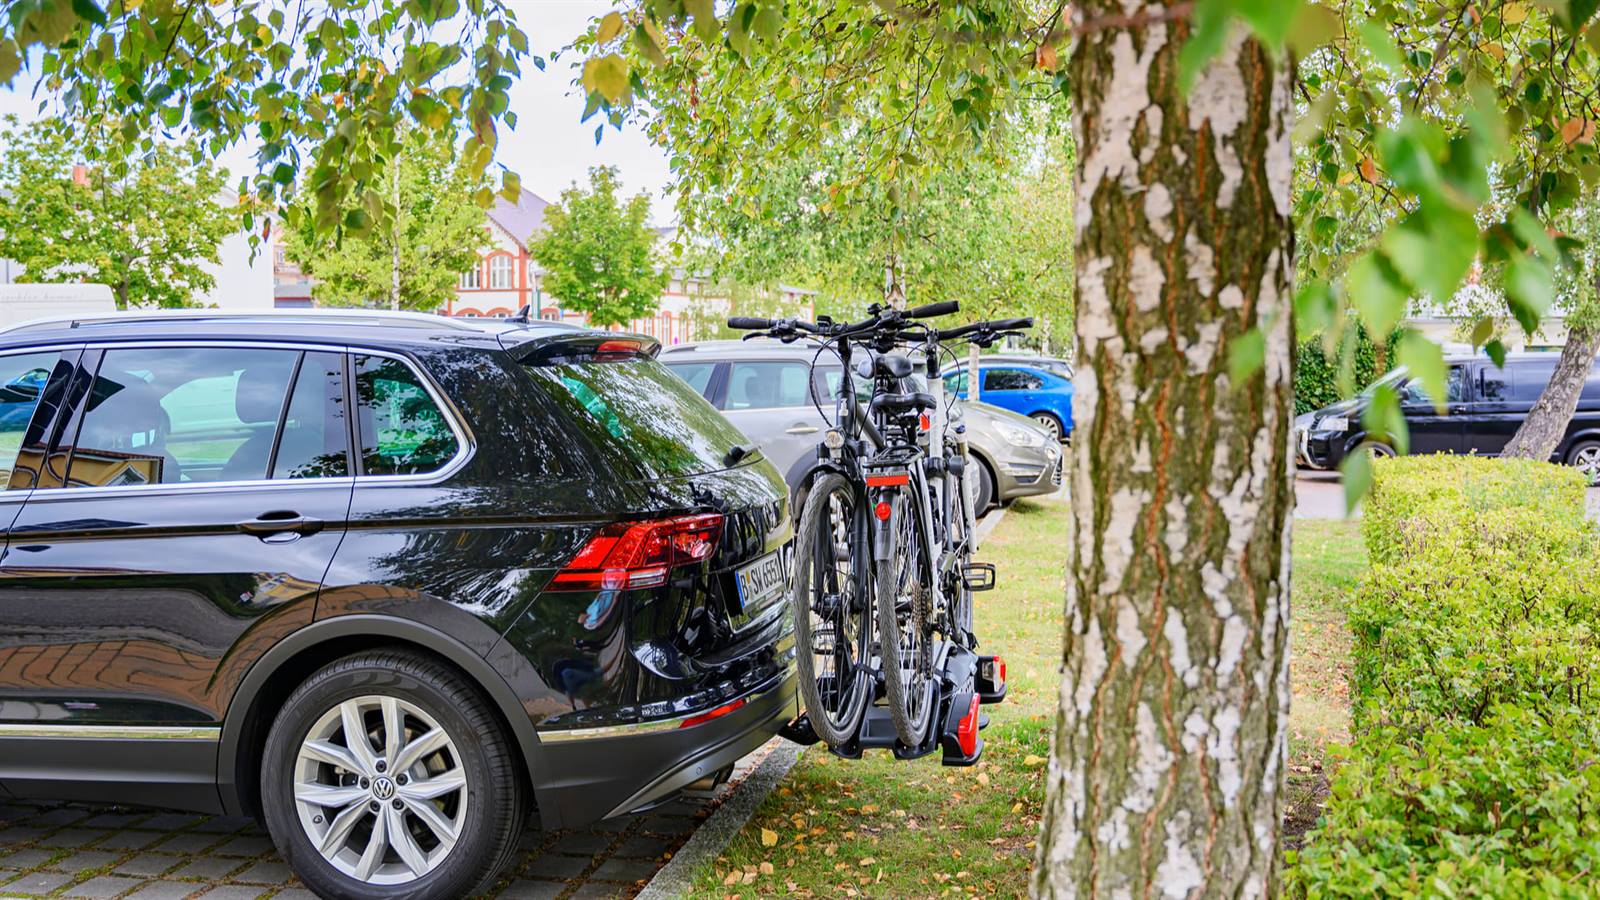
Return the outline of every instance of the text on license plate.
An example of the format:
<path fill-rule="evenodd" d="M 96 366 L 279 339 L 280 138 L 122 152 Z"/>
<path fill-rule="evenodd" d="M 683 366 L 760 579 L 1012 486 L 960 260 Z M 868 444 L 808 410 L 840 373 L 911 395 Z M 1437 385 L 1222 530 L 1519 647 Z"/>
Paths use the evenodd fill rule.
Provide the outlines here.
<path fill-rule="evenodd" d="M 736 582 L 739 595 L 741 611 L 747 611 L 759 608 L 783 592 L 787 582 L 782 552 L 774 551 L 738 569 L 736 573 Z"/>

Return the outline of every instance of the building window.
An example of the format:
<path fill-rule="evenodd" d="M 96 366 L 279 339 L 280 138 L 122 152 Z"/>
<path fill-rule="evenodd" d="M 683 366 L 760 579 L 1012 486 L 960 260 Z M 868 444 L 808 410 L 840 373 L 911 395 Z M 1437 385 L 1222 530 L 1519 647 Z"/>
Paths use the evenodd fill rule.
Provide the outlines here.
<path fill-rule="evenodd" d="M 481 288 L 481 265 L 475 264 L 472 268 L 465 272 L 460 276 L 459 286 L 461 289 L 472 290 Z"/>
<path fill-rule="evenodd" d="M 489 285 L 491 289 L 509 289 L 513 286 L 512 281 L 513 261 L 509 256 L 501 254 L 489 257 Z"/>

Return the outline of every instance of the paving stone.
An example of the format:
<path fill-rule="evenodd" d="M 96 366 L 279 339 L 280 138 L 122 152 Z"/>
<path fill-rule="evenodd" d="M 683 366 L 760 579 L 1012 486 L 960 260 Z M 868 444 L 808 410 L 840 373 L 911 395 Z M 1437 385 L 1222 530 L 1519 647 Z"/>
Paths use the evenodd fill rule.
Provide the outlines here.
<path fill-rule="evenodd" d="M 37 806 L 14 804 L 2 804 L 0 808 L 0 822 L 27 819 L 38 815 L 43 810 Z"/>
<path fill-rule="evenodd" d="M 191 854 L 199 852 L 223 840 L 222 836 L 214 834 L 186 833 L 178 833 L 154 847 L 164 852 L 171 852 Z"/>
<path fill-rule="evenodd" d="M 30 873 L 0 886 L 0 895 L 11 896 L 35 896 L 47 894 L 73 881 L 75 876 L 66 873 L 44 872 Z"/>
<path fill-rule="evenodd" d="M 132 830 L 116 831 L 108 838 L 96 844 L 96 849 L 123 851 L 137 849 L 142 849 L 164 839 L 165 835 L 156 832 Z"/>
<path fill-rule="evenodd" d="M 129 896 L 128 900 L 181 900 L 200 888 L 196 884 L 170 881 L 152 881 Z"/>
<path fill-rule="evenodd" d="M 247 817 L 217 816 L 207 819 L 195 826 L 194 830 L 199 831 L 219 833 L 235 833 L 254 826 L 254 820 Z"/>
<path fill-rule="evenodd" d="M 240 859 L 216 857 L 201 857 L 190 862 L 169 875 L 174 878 L 196 878 L 208 880 L 217 880 L 236 869 L 242 868 L 244 864 Z"/>
<path fill-rule="evenodd" d="M 601 864 L 591 877 L 595 879 L 614 881 L 633 882 L 648 878 L 653 875 L 657 867 L 653 861 L 622 859 L 610 859 Z"/>
<path fill-rule="evenodd" d="M 541 878 L 567 879 L 579 876 L 590 866 L 593 861 L 591 857 L 573 857 L 547 853 L 535 858 L 524 874 Z"/>
<path fill-rule="evenodd" d="M 256 862 L 244 871 L 230 877 L 229 881 L 250 884 L 279 885 L 289 883 L 294 877 L 293 872 L 286 863 L 273 859 Z"/>
<path fill-rule="evenodd" d="M 578 834 L 566 834 L 549 847 L 551 852 L 576 855 L 593 855 L 608 848 L 615 839 L 610 835 Z"/>
<path fill-rule="evenodd" d="M 35 842 L 45 835 L 46 829 L 22 826 L 13 826 L 0 831 L 0 847 L 13 846 Z"/>
<path fill-rule="evenodd" d="M 0 856 L 0 869 L 7 869 L 24 870 L 36 868 L 42 865 L 58 852 L 41 848 L 28 848 L 17 850 L 5 856 Z"/>
<path fill-rule="evenodd" d="M 250 836 L 240 836 L 230 840 L 209 852 L 215 854 L 224 855 L 256 857 L 273 850 L 274 846 L 270 839 L 264 837 Z"/>
<path fill-rule="evenodd" d="M 62 896 L 72 898 L 90 898 L 90 900 L 108 900 L 142 884 L 141 879 L 102 875 L 68 889 Z"/>
<path fill-rule="evenodd" d="M 553 900 L 569 887 L 567 883 L 560 882 L 520 879 L 513 882 L 497 896 L 500 900 Z M 277 900 L 285 895 L 279 894 L 273 898 Z"/>
<path fill-rule="evenodd" d="M 203 900 L 253 900 L 268 889 L 256 886 L 225 885 L 211 889 L 202 895 Z"/>
<path fill-rule="evenodd" d="M 667 836 L 679 836 L 692 832 L 700 823 L 695 819 L 680 817 L 669 817 L 653 815 L 642 821 L 640 831 Z"/>
<path fill-rule="evenodd" d="M 606 898 L 629 897 L 633 892 L 632 888 L 616 885 L 604 885 L 591 883 L 581 886 L 569 896 L 574 900 L 590 900 L 590 898 Z"/>
<path fill-rule="evenodd" d="M 67 828 L 55 832 L 44 837 L 38 842 L 43 846 L 63 848 L 74 848 L 83 846 L 108 835 L 105 831 L 93 831 L 75 828 Z"/>
<path fill-rule="evenodd" d="M 130 827 L 141 820 L 148 817 L 150 813 L 104 812 L 93 816 L 82 823 L 84 827 L 101 828 L 112 828 L 117 829 Z"/>
<path fill-rule="evenodd" d="M 627 838 L 615 852 L 615 856 L 626 858 L 649 859 L 656 859 L 671 849 L 673 843 L 657 838 L 641 836 Z"/>
<path fill-rule="evenodd" d="M 272 900 L 320 900 L 313 892 L 302 888 L 291 888 L 274 894 Z"/>
<path fill-rule="evenodd" d="M 520 836 L 518 845 L 520 850 L 537 850 L 542 849 L 547 842 L 549 837 L 546 833 L 539 831 L 527 831 Z"/>
<path fill-rule="evenodd" d="M 153 876 L 162 874 L 178 865 L 186 857 L 170 856 L 152 853 L 143 853 L 134 856 L 114 869 L 113 873 L 136 876 Z"/>
<path fill-rule="evenodd" d="M 50 868 L 61 871 L 70 872 L 80 872 L 104 868 L 116 860 L 120 854 L 105 852 L 96 849 L 75 852 L 51 864 Z"/>
<path fill-rule="evenodd" d="M 182 829 L 201 821 L 203 817 L 195 814 L 175 813 L 160 813 L 133 826 L 141 829 L 167 831 Z"/>
<path fill-rule="evenodd" d="M 88 818 L 90 814 L 87 810 L 74 807 L 56 807 L 38 813 L 29 820 L 30 824 L 40 827 L 56 827 L 79 822 Z"/>
<path fill-rule="evenodd" d="M 595 830 L 612 833 L 619 833 L 628 830 L 637 823 L 637 819 L 628 817 L 603 820 L 590 826 Z"/>

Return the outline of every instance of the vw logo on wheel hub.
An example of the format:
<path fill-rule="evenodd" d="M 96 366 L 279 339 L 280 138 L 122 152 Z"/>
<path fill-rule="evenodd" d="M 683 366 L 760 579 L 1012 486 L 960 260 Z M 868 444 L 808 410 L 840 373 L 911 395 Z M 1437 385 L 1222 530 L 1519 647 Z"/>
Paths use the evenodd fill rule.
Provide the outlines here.
<path fill-rule="evenodd" d="M 394 796 L 395 792 L 395 784 L 389 777 L 381 776 L 372 781 L 372 792 L 374 797 L 379 800 L 387 800 Z"/>

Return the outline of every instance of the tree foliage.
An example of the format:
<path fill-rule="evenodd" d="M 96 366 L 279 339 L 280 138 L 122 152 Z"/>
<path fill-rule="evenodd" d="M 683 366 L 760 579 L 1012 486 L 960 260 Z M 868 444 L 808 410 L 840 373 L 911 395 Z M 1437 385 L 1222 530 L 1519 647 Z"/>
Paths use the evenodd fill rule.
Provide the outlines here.
<path fill-rule="evenodd" d="M 473 198 L 485 180 L 460 159 L 455 147 L 445 140 L 418 132 L 407 136 L 398 159 L 389 159 L 375 181 L 388 188 L 384 203 L 393 210 L 384 217 L 385 226 L 362 234 L 333 235 L 315 226 L 315 196 L 298 200 L 298 215 L 289 217 L 286 254 L 316 281 L 311 293 L 318 303 L 336 306 L 391 306 L 399 309 L 433 311 L 452 299 L 460 274 L 475 265 L 486 240 L 486 217 Z"/>
<path fill-rule="evenodd" d="M 41 122 L 22 127 L 15 117 L 7 117 L 7 129 L 0 136 L 0 255 L 24 266 L 22 280 L 37 282 L 87 282 L 109 284 L 120 307 L 195 305 L 198 297 L 214 287 L 215 278 L 205 265 L 218 263 L 220 243 L 238 227 L 236 212 L 219 203 L 227 176 L 202 157 L 197 160 L 187 147 L 161 143 L 142 154 L 122 159 L 102 159 L 81 169 L 81 183 L 73 169 L 87 158 L 87 148 L 100 140 L 93 130 L 82 123 Z"/>
<path fill-rule="evenodd" d="M 619 185 L 615 167 L 592 167 L 588 189 L 573 186 L 563 191 L 559 201 L 547 207 L 544 214 L 545 229 L 530 242 L 529 250 L 545 270 L 543 287 L 566 308 L 585 312 L 596 326 L 620 325 L 654 312 L 669 278 L 657 250 L 658 234 L 649 224 L 650 200 L 644 192 L 624 201 L 618 197 Z"/>
<path fill-rule="evenodd" d="M 361 233 L 380 225 L 388 211 L 379 177 L 387 161 L 402 152 L 398 135 L 409 128 L 452 137 L 469 131 L 463 158 L 472 174 L 482 174 L 491 161 L 501 126 L 516 126 L 507 94 L 529 46 L 504 0 L 328 0 L 314 3 L 268 0 L 202 3 L 180 0 L 15 0 L 0 17 L 0 85 L 8 84 L 35 58 L 35 74 L 66 115 L 86 117 L 91 123 L 114 123 L 121 141 L 151 151 L 165 133 L 194 136 L 196 154 L 214 155 L 243 140 L 255 141 L 258 172 L 240 187 L 273 206 L 296 184 L 316 198 L 316 228 Z M 514 196 L 520 184 L 508 173 L 503 188 Z M 259 231 L 255 213 L 246 210 L 247 226 Z M 486 189 L 476 199 L 486 208 L 493 194 Z"/>

